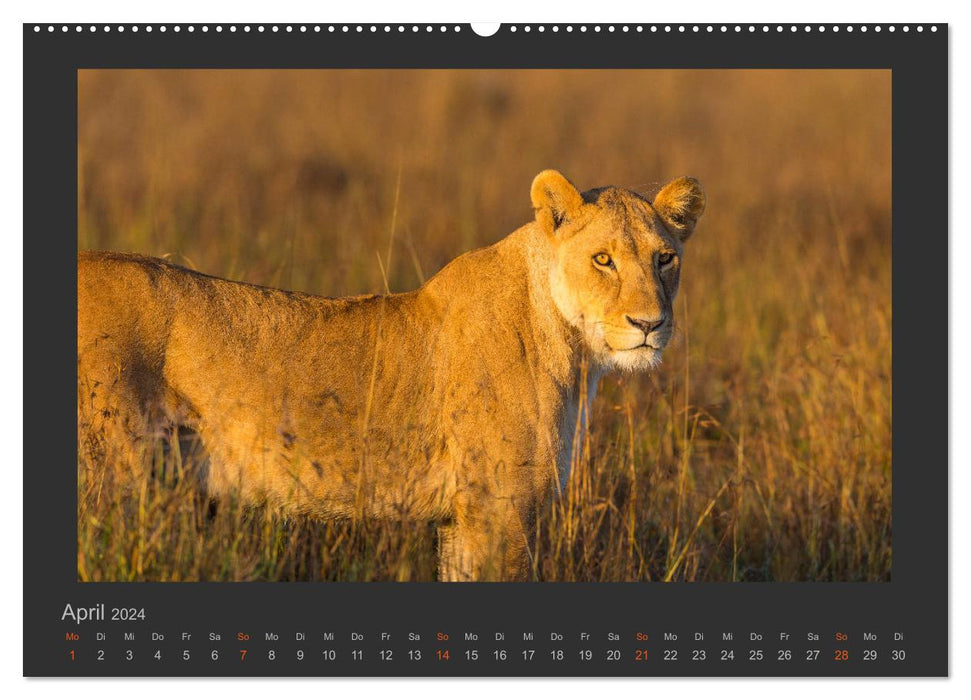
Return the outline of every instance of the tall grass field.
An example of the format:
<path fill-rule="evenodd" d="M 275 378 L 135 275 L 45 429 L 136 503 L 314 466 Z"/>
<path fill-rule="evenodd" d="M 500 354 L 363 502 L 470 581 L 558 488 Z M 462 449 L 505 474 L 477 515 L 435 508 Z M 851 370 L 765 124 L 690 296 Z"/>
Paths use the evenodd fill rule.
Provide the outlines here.
<path fill-rule="evenodd" d="M 332 296 L 415 289 L 456 255 L 496 241 L 533 218 L 528 191 L 533 175 L 546 168 L 558 168 L 581 189 L 617 184 L 651 196 L 673 176 L 695 175 L 706 188 L 709 208 L 686 247 L 681 289 L 675 304 L 677 331 L 658 371 L 643 375 L 605 375 L 594 403 L 588 436 L 566 489 L 542 506 L 531 557 L 533 579 L 543 581 L 888 581 L 892 562 L 891 76 L 889 71 L 384 71 L 81 70 L 78 77 L 78 248 L 139 252 L 230 279 Z M 124 484 L 104 465 L 78 463 L 78 577 L 84 581 L 434 581 L 436 546 L 434 524 L 388 521 L 315 521 L 224 501 L 215 509 L 191 477 L 201 457 L 190 445 L 160 434 L 151 459 L 154 477 Z"/>

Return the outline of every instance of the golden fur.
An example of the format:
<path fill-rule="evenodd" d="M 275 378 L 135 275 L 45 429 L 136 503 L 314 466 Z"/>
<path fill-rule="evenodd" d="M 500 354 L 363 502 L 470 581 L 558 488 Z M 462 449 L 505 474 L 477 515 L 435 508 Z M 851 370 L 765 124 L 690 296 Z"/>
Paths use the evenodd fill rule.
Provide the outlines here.
<path fill-rule="evenodd" d="M 528 575 L 531 525 L 537 508 L 569 469 L 571 447 L 587 401 L 602 371 L 647 369 L 656 365 L 671 334 L 683 245 L 704 209 L 705 197 L 697 181 L 684 177 L 670 182 L 651 203 L 633 192 L 611 187 L 580 193 L 556 170 L 536 176 L 530 194 L 537 218 L 494 245 L 457 257 L 417 291 L 332 299 L 218 279 L 151 258 L 127 254 L 81 252 L 78 261 L 78 347 L 79 425 L 83 448 L 91 458 L 139 469 L 146 440 L 173 426 L 187 426 L 199 434 L 208 454 L 206 481 L 212 495 L 233 494 L 315 517 L 380 517 L 439 521 L 441 580 L 520 579 Z"/>

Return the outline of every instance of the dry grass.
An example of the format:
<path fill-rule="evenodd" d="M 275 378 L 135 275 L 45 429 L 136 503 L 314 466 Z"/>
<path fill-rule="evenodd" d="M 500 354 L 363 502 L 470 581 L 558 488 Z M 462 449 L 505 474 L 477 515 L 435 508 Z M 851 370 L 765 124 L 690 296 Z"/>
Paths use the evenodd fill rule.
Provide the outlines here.
<path fill-rule="evenodd" d="M 891 568 L 891 336 L 890 75 L 888 71 L 387 72 L 82 71 L 79 92 L 79 247 L 169 255 L 176 262 L 221 276 L 329 295 L 412 289 L 456 255 L 500 238 L 530 218 L 528 183 L 540 169 L 556 166 L 583 188 L 613 183 L 648 192 L 674 175 L 694 174 L 708 189 L 709 209 L 687 251 L 682 291 L 675 305 L 681 330 L 660 371 L 650 377 L 605 377 L 593 413 L 591 433 L 566 493 L 543 508 L 533 567 L 540 580 L 889 580 Z M 127 493 L 79 465 L 79 577 L 86 580 L 428 580 L 434 577 L 434 534 L 430 526 L 405 523 L 287 521 L 272 514 L 225 504 L 212 515 L 190 479 L 179 479 L 178 451 L 160 446 L 153 459 L 162 474 Z M 395 211 L 395 240 L 388 246 Z"/>

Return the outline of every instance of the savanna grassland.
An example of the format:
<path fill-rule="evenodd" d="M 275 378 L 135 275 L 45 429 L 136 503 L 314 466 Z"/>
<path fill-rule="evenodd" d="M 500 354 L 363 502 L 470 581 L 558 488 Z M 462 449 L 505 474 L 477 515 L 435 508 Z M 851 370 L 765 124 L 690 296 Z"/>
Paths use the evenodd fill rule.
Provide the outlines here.
<path fill-rule="evenodd" d="M 708 193 L 708 209 L 687 249 L 676 313 L 679 329 L 660 369 L 652 375 L 604 377 L 582 455 L 565 492 L 542 507 L 533 559 L 533 578 L 560 581 L 885 581 L 891 573 L 891 83 L 889 71 L 112 71 L 79 72 L 78 248 L 143 252 L 218 276 L 332 296 L 414 289 L 456 255 L 497 240 L 532 218 L 529 183 L 542 168 L 558 168 L 582 189 L 613 183 L 652 195 L 663 182 L 685 173 L 699 178 Z M 266 511 L 223 502 L 215 511 L 186 473 L 195 468 L 196 454 L 160 436 L 154 455 L 155 478 L 123 485 L 95 465 L 79 463 L 78 572 L 81 580 L 432 580 L 435 575 L 435 528 L 406 522 L 288 520 Z"/>

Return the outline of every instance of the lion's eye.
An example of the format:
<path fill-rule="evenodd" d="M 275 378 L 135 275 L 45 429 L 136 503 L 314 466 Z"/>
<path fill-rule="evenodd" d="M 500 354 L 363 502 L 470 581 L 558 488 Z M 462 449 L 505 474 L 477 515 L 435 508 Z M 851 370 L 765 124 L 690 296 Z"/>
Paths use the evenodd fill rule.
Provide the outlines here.
<path fill-rule="evenodd" d="M 610 256 L 606 253 L 601 252 L 595 255 L 593 259 L 596 264 L 600 266 L 607 267 L 613 267 L 613 262 Z"/>
<path fill-rule="evenodd" d="M 665 267 L 672 263 L 675 257 L 673 253 L 666 252 L 659 255 L 657 259 L 660 267 Z"/>

